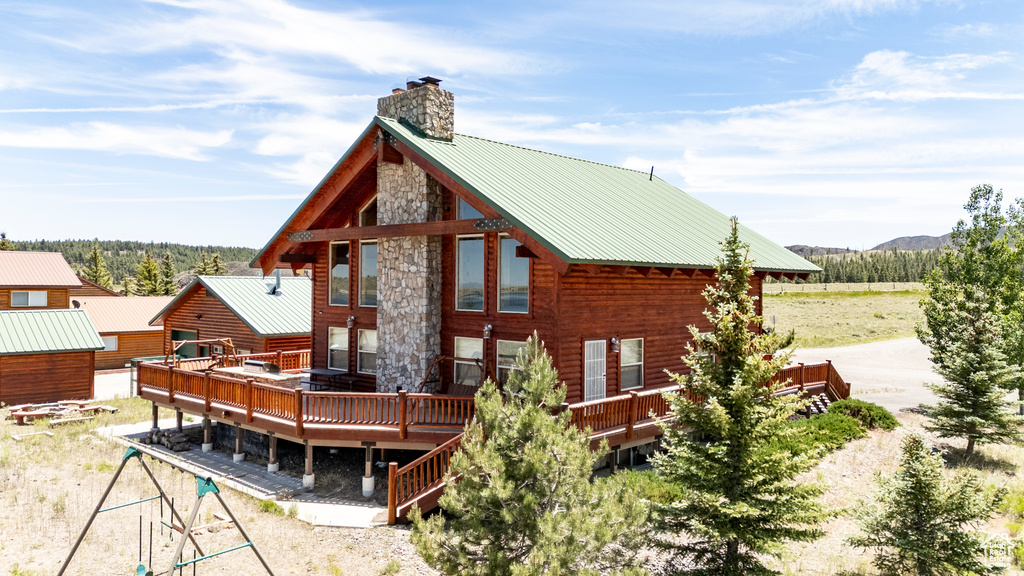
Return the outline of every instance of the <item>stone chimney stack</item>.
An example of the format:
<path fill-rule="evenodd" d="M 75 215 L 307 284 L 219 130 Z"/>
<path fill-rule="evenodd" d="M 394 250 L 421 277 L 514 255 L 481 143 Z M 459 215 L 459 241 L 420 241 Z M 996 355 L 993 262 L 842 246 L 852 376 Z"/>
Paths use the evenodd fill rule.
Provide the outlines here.
<path fill-rule="evenodd" d="M 377 388 L 378 392 L 395 392 L 399 387 L 417 392 L 432 359 L 441 351 L 441 239 L 435 235 L 397 238 L 382 238 L 378 241 Z M 401 164 L 378 162 L 377 171 L 378 225 L 440 221 L 442 212 L 441 184 L 407 159 Z M 432 138 L 451 140 L 454 135 L 454 96 L 438 86 L 440 80 L 427 76 L 416 82 L 408 82 L 406 90 L 395 89 L 391 95 L 378 99 L 378 116 L 402 120 Z"/>

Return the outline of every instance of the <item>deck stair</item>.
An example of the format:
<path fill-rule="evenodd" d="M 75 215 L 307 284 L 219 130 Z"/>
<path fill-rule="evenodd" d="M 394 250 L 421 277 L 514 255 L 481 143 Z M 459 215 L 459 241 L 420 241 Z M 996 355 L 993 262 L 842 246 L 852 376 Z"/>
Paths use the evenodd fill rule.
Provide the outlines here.
<path fill-rule="evenodd" d="M 829 398 L 827 394 L 822 393 L 810 397 L 810 402 L 804 410 L 805 416 L 809 417 L 820 414 L 826 413 L 832 401 Z"/>

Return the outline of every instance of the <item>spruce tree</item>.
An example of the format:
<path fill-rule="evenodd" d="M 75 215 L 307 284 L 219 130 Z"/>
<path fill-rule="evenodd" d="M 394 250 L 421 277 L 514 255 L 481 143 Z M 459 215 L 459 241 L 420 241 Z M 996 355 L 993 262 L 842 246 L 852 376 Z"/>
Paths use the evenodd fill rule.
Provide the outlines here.
<path fill-rule="evenodd" d="M 673 380 L 689 389 L 686 393 L 668 395 L 676 419 L 664 426 L 667 451 L 654 457 L 653 464 L 661 476 L 681 489 L 683 497 L 673 504 L 654 506 L 661 544 L 672 551 L 670 562 L 676 573 L 725 576 L 775 573 L 762 564 L 761 555 L 778 555 L 784 541 L 811 541 L 823 535 L 815 524 L 834 516 L 819 500 L 824 487 L 797 482 L 795 477 L 815 464 L 812 456 L 797 456 L 772 441 L 797 432 L 785 424 L 805 402 L 794 395 L 774 396 L 777 386 L 766 385 L 788 361 L 788 353 L 765 361 L 764 356 L 779 350 L 778 335 L 753 332 L 764 320 L 755 314 L 754 299 L 748 292 L 752 272 L 747 245 L 740 242 L 735 219 L 717 264 L 717 283 L 705 289 L 711 332 L 701 333 L 695 325 L 689 328 L 697 347 L 689 345 L 684 361 L 691 371 L 687 376 L 673 375 Z"/>
<path fill-rule="evenodd" d="M 145 256 L 138 266 L 136 272 L 136 279 L 134 289 L 136 295 L 145 296 L 161 295 L 163 291 L 161 280 L 159 267 L 148 251 Z"/>
<path fill-rule="evenodd" d="M 107 289 L 111 289 L 113 284 L 111 275 L 108 270 L 103 256 L 99 249 L 98 244 L 94 244 L 86 260 L 87 264 L 82 276 L 87 280 Z"/>
<path fill-rule="evenodd" d="M 476 415 L 466 427 L 460 450 L 453 454 L 445 492 L 438 502 L 446 515 L 423 519 L 414 508 L 412 540 L 426 563 L 446 574 L 509 575 L 635 573 L 635 558 L 647 513 L 641 502 L 621 487 L 621 477 L 591 480 L 594 464 L 604 456 L 607 446 L 592 453 L 588 433 L 570 425 L 570 412 L 556 412 L 567 394 L 535 334 L 517 360 L 519 369 L 512 372 L 502 391 L 489 379 L 476 395 Z"/>
<path fill-rule="evenodd" d="M 982 552 L 981 539 L 970 530 L 989 518 L 1004 495 L 1004 490 L 988 491 L 976 471 L 961 470 L 949 481 L 944 480 L 942 456 L 932 452 L 919 435 L 911 435 L 904 439 L 899 469 L 891 478 L 879 477 L 880 488 L 874 505 L 858 505 L 856 517 L 862 534 L 851 537 L 847 541 L 854 546 L 874 549 L 876 553 L 874 563 L 883 576 L 922 575 L 983 574 L 991 571 L 979 559 Z"/>
<path fill-rule="evenodd" d="M 976 443 L 1018 441 L 1022 438 L 1020 427 L 1024 420 L 1009 411 L 1014 404 L 1005 400 L 1006 388 L 1012 388 L 1019 377 L 1019 369 L 1006 363 L 1004 355 L 1000 349 L 1000 330 L 994 315 L 987 311 L 984 300 L 972 289 L 966 289 L 966 303 L 949 311 L 952 322 L 950 328 L 951 341 L 946 344 L 944 353 L 933 355 L 939 359 L 935 369 L 946 382 L 927 385 L 941 399 L 935 406 L 925 406 L 925 414 L 933 420 L 924 426 L 942 437 L 967 438 L 966 458 L 971 458 Z"/>
<path fill-rule="evenodd" d="M 174 280 L 175 271 L 171 254 L 167 251 L 162 261 L 160 268 L 159 291 L 160 295 L 174 295 L 178 292 Z"/>

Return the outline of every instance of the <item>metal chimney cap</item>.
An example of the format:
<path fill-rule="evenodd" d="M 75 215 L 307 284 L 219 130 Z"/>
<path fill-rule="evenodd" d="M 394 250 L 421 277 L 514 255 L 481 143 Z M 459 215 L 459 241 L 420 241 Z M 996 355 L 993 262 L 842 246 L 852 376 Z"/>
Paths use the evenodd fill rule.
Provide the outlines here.
<path fill-rule="evenodd" d="M 436 86 L 443 80 L 430 76 L 425 76 L 419 79 L 419 80 L 425 84 Z"/>

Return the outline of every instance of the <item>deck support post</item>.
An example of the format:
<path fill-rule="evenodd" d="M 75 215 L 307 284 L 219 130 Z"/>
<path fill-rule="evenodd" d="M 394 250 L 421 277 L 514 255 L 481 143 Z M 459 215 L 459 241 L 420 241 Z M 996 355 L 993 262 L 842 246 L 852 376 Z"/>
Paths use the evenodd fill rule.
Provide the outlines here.
<path fill-rule="evenodd" d="M 400 439 L 407 439 L 408 416 L 407 414 L 408 406 L 407 391 L 404 389 L 398 390 L 398 409 L 399 435 Z"/>
<path fill-rule="evenodd" d="M 618 446 L 612 448 L 610 455 L 611 456 L 610 469 L 612 473 L 616 473 L 618 469 L 619 457 L 619 450 Z"/>
<path fill-rule="evenodd" d="M 372 497 L 375 490 L 375 480 L 372 469 L 373 461 L 373 443 L 366 442 L 368 443 L 364 443 L 365 449 L 365 457 L 364 461 L 365 465 L 364 472 L 364 476 L 362 480 L 362 495 L 367 498 Z"/>
<path fill-rule="evenodd" d="M 237 463 L 244 461 L 245 454 L 243 449 L 244 431 L 240 424 L 235 424 L 235 451 L 233 455 L 233 461 Z"/>
<path fill-rule="evenodd" d="M 159 431 L 159 406 L 154 402 L 152 402 L 152 417 L 151 436 L 151 440 L 156 440 L 156 435 Z"/>
<path fill-rule="evenodd" d="M 174 377 L 175 373 L 175 366 L 172 365 L 168 367 L 167 373 L 168 377 L 167 383 L 168 397 L 168 401 L 170 404 L 174 404 L 175 398 Z"/>
<path fill-rule="evenodd" d="M 314 486 L 313 459 L 313 447 L 308 440 L 304 440 L 305 450 L 305 462 L 303 479 L 302 480 L 304 489 L 311 490 Z"/>
<path fill-rule="evenodd" d="M 183 413 L 180 409 L 176 409 L 176 415 L 175 413 L 176 423 L 176 429 L 180 434 L 183 430 Z"/>
<path fill-rule="evenodd" d="M 204 394 L 205 412 L 211 412 L 211 372 L 207 370 L 204 374 L 204 382 L 203 386 L 204 390 Z"/>
<path fill-rule="evenodd" d="M 398 462 L 390 462 L 388 468 L 388 525 L 395 525 L 397 522 L 397 482 Z"/>
<path fill-rule="evenodd" d="M 202 452 L 211 452 L 213 448 L 212 437 L 212 425 L 211 420 L 208 415 L 204 415 L 203 422 L 203 437 Z"/>
<path fill-rule="evenodd" d="M 278 439 L 273 433 L 269 433 L 269 458 L 267 466 L 268 472 L 278 472 L 280 467 L 278 460 Z"/>

